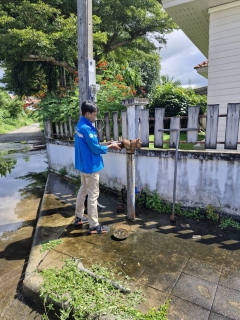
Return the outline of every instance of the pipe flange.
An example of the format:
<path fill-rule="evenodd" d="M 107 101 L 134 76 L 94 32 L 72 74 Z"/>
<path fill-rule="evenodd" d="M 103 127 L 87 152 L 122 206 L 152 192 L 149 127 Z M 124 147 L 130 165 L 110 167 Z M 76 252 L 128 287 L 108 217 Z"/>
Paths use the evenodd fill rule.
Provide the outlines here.
<path fill-rule="evenodd" d="M 116 211 L 117 213 L 122 212 L 126 211 L 125 210 L 125 207 L 123 203 L 118 203 L 116 206 Z"/>

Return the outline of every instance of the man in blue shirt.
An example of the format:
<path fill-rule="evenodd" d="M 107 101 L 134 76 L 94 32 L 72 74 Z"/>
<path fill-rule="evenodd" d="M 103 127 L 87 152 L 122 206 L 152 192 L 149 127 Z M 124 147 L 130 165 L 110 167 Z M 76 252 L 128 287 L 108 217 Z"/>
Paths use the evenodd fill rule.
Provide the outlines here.
<path fill-rule="evenodd" d="M 104 145 L 100 145 L 97 133 L 97 131 L 93 125 L 96 121 L 98 109 L 96 105 L 91 101 L 84 101 L 81 106 L 82 116 L 77 124 L 75 136 L 75 168 L 80 171 L 81 182 L 81 186 L 78 193 L 76 203 L 75 220 L 74 224 L 76 226 L 85 224 L 89 222 L 89 229 L 88 234 L 103 234 L 110 230 L 106 226 L 102 226 L 98 221 L 98 217 L 97 200 L 99 196 L 99 172 L 104 166 L 102 155 L 107 153 L 110 148 L 117 150 L 120 150 L 120 143 L 114 143 L 108 142 Z M 88 196 L 88 219 L 84 214 L 84 203 L 87 194 Z"/>

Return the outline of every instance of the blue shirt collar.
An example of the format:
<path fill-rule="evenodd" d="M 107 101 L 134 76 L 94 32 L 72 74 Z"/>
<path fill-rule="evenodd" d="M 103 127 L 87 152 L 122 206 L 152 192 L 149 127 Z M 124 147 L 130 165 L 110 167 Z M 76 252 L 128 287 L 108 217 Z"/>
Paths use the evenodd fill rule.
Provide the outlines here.
<path fill-rule="evenodd" d="M 90 125 L 94 130 L 95 128 L 92 123 L 92 122 L 87 119 L 86 117 L 82 116 L 80 120 L 82 120 L 80 121 L 88 125 Z"/>

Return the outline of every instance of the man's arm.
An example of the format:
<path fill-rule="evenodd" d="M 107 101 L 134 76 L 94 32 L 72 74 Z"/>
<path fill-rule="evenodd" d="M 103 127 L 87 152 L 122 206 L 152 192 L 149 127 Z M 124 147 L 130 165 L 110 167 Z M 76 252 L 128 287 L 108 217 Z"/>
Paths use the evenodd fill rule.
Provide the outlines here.
<path fill-rule="evenodd" d="M 92 135 L 92 131 L 86 129 L 83 131 L 83 135 L 86 142 L 92 153 L 97 154 L 105 154 L 107 153 L 109 148 L 112 148 L 116 150 L 120 150 L 121 149 L 120 147 L 121 143 L 115 143 L 107 142 L 107 144 L 105 145 L 100 145 L 97 139 L 95 139 L 93 133 Z"/>

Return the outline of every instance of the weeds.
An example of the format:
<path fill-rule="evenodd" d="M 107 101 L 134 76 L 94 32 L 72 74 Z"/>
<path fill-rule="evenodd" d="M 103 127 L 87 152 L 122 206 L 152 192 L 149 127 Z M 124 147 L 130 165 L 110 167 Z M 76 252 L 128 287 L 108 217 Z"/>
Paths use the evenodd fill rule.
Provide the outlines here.
<path fill-rule="evenodd" d="M 41 247 L 40 252 L 42 252 L 53 249 L 58 245 L 62 243 L 64 241 L 61 239 L 58 239 L 54 240 L 48 241 L 42 244 L 42 249 Z"/>
<path fill-rule="evenodd" d="M 69 319 L 70 315 L 76 320 L 89 319 L 99 319 L 100 316 L 111 316 L 111 319 L 136 319 L 143 320 L 145 319 L 166 320 L 169 305 L 169 301 L 157 310 L 153 308 L 149 310 L 147 315 L 135 309 L 135 306 L 143 301 L 144 297 L 141 290 L 135 290 L 127 294 L 123 293 L 117 289 L 109 282 L 97 279 L 78 269 L 78 262 L 71 259 L 65 261 L 65 265 L 61 270 L 51 269 L 47 269 L 42 271 L 44 282 L 40 290 L 40 296 L 44 301 L 45 313 L 43 319 L 48 320 L 48 311 L 53 310 L 58 313 L 61 320 Z M 123 275 L 112 268 L 108 268 L 98 265 L 94 265 L 89 269 L 95 274 L 115 281 L 117 277 L 117 282 L 121 284 L 126 287 L 128 278 Z M 60 306 L 60 310 L 56 311 L 54 305 L 56 304 Z"/>
<path fill-rule="evenodd" d="M 65 177 L 63 176 L 67 175 L 67 171 L 66 167 L 64 167 L 59 170 L 59 174 L 61 177 Z"/>
<path fill-rule="evenodd" d="M 80 176 L 76 177 L 73 177 L 72 180 L 73 184 L 77 186 L 78 187 L 80 187 L 81 181 L 81 180 Z"/>
<path fill-rule="evenodd" d="M 202 209 L 198 208 L 182 208 L 180 204 L 178 203 L 175 208 L 175 213 L 179 215 L 194 219 L 203 219 L 204 217 L 204 215 Z"/>
<path fill-rule="evenodd" d="M 240 230 L 240 222 L 236 221 L 234 221 L 231 217 L 229 218 L 223 218 L 221 219 L 219 227 L 221 228 L 225 228 L 232 227 L 238 229 L 236 230 Z"/>
<path fill-rule="evenodd" d="M 146 208 L 152 210 L 157 211 L 161 213 L 171 213 L 172 211 L 172 204 L 165 201 L 160 197 L 160 196 L 156 189 L 152 192 L 150 192 L 148 186 L 144 188 L 142 192 L 147 194 L 146 195 Z M 202 219 L 204 216 L 201 209 L 199 208 L 183 208 L 180 203 L 176 203 L 175 206 L 175 213 L 179 215 L 185 216 L 191 218 L 198 219 Z M 137 197 L 136 201 L 136 205 L 141 208 L 142 207 L 143 207 L 144 202 L 144 198 L 142 197 Z"/>
<path fill-rule="evenodd" d="M 209 204 L 206 209 L 206 214 L 209 219 L 215 221 L 219 221 L 220 215 L 216 212 L 216 208 L 213 205 Z"/>
<path fill-rule="evenodd" d="M 179 203 L 175 203 L 175 213 L 181 216 L 184 216 L 189 218 L 198 219 L 202 219 L 206 217 L 210 220 L 215 222 L 219 222 L 219 227 L 222 228 L 232 227 L 240 231 L 240 222 L 235 221 L 231 218 L 225 218 L 221 217 L 221 207 L 217 208 L 210 204 L 207 206 L 205 210 L 202 208 L 185 208 Z M 161 198 L 157 190 L 150 192 L 147 185 L 142 192 L 146 194 L 146 208 L 152 210 L 157 211 L 161 213 L 171 213 L 172 209 L 172 204 L 165 201 Z M 136 205 L 140 208 L 142 208 L 144 204 L 144 198 L 137 196 L 136 199 Z"/>

